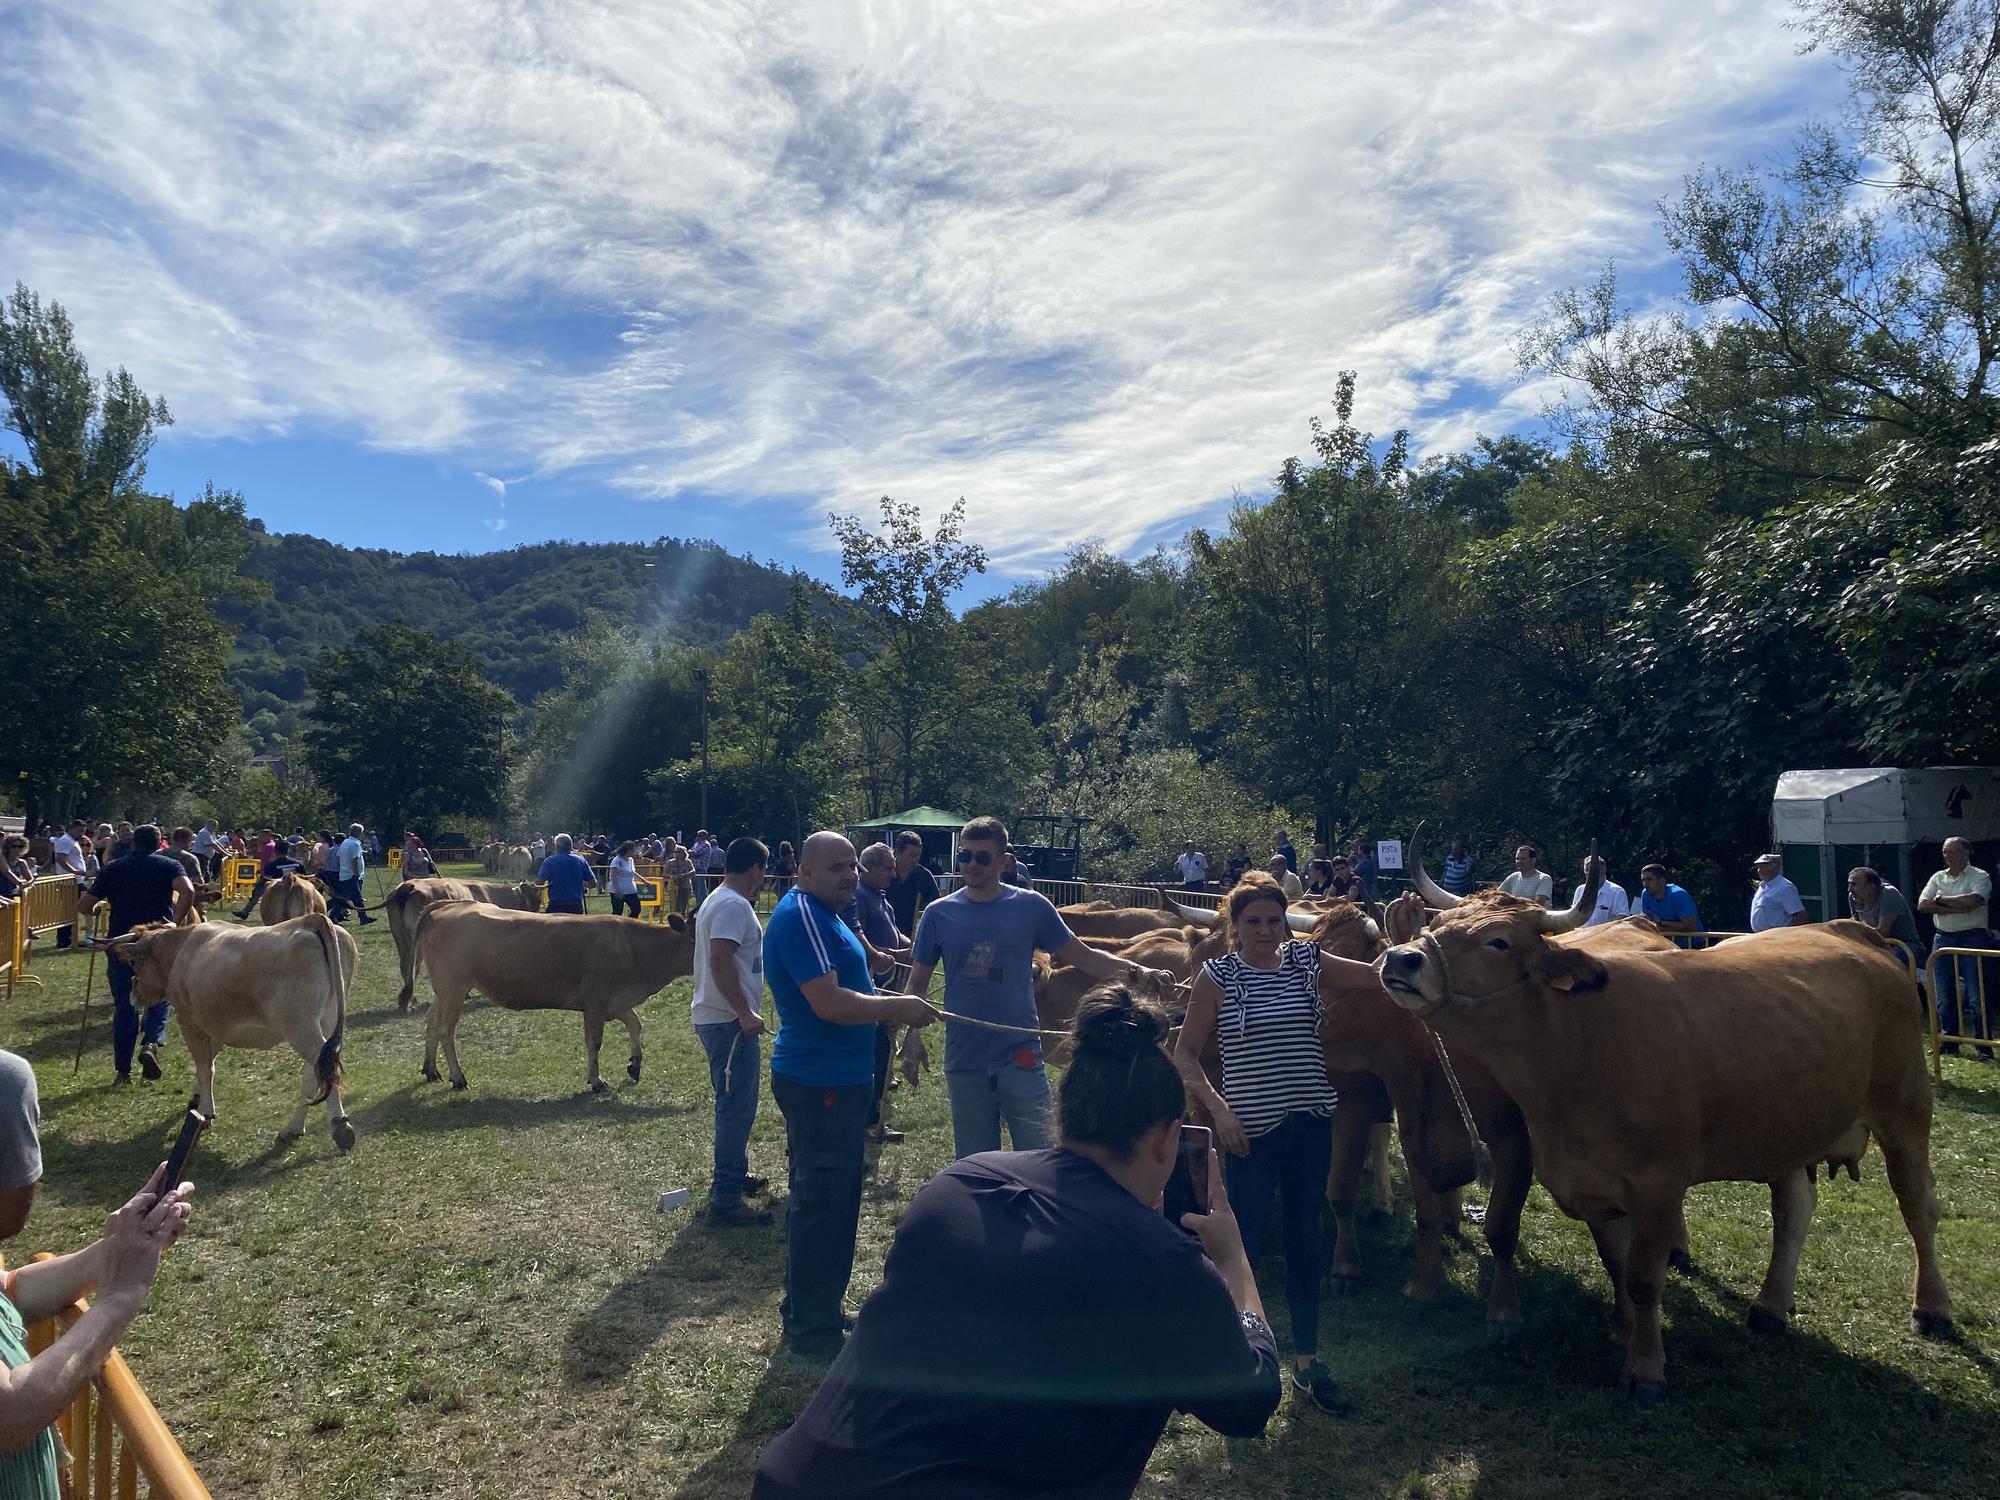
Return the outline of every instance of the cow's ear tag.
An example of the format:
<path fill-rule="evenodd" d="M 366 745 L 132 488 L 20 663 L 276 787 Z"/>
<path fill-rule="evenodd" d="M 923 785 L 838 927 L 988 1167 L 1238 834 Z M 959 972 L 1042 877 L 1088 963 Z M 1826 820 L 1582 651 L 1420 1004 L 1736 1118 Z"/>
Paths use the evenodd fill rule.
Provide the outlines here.
<path fill-rule="evenodd" d="M 1556 975 L 1545 981 L 1550 987 L 1565 991 L 1569 991 L 1573 989 L 1575 982 L 1574 976 L 1565 973 Z"/>

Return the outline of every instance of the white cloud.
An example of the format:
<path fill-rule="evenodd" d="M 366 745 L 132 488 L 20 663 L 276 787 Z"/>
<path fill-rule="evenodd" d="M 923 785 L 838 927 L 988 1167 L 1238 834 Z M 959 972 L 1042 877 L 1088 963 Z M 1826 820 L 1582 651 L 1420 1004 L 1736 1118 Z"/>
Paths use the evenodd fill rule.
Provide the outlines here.
<path fill-rule="evenodd" d="M 475 471 L 474 477 L 489 489 L 504 502 L 507 492 L 507 481 L 482 472 Z"/>
<path fill-rule="evenodd" d="M 528 478 L 581 471 L 632 495 L 803 495 L 801 528 L 886 492 L 936 505 L 965 494 L 976 534 L 1013 565 L 1045 560 L 1084 535 L 1121 545 L 1267 479 L 1347 366 L 1360 370 L 1363 425 L 1413 425 L 1421 442 L 1453 445 L 1531 418 L 1540 394 L 1513 385 L 1512 341 L 1550 288 L 1588 276 L 1606 257 L 1653 256 L 1652 202 L 1704 158 L 1736 163 L 1767 151 L 1785 126 L 1774 99 L 1829 95 L 1828 64 L 1796 56 L 1782 3 L 1337 4 L 1183 0 L 1143 8 L 1069 0 L 949 10 L 924 0 L 781 4 L 747 0 L 207 6 L 107 1 L 28 14 L 0 61 L 0 149 L 27 161 L 0 226 L 0 267 L 68 304 L 95 360 L 127 363 L 196 436 L 328 431 L 393 451 L 498 459 Z"/>

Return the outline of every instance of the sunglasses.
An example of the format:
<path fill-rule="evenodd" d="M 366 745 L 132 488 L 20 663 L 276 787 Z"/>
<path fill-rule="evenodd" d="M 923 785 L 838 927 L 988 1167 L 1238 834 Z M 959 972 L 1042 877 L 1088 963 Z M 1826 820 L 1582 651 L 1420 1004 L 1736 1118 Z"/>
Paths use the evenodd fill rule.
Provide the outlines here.
<path fill-rule="evenodd" d="M 957 854 L 957 861 L 960 865 L 975 864 L 984 867 L 993 863 L 995 857 L 990 851 L 984 850 L 970 851 L 961 849 Z"/>

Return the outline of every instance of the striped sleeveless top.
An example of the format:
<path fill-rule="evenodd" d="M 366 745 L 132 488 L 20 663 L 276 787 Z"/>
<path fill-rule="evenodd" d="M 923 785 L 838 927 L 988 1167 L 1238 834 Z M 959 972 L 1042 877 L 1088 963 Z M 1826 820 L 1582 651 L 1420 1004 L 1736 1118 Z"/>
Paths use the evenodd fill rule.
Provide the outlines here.
<path fill-rule="evenodd" d="M 1278 968 L 1267 972 L 1248 965 L 1237 952 L 1205 962 L 1204 969 L 1222 992 L 1215 1033 L 1222 1060 L 1222 1094 L 1248 1137 L 1256 1137 L 1276 1127 L 1291 1111 L 1330 1117 L 1338 1099 L 1328 1079 L 1317 1035 L 1321 1007 L 1318 993 L 1319 951 L 1312 943 L 1293 940 L 1283 945 Z"/>

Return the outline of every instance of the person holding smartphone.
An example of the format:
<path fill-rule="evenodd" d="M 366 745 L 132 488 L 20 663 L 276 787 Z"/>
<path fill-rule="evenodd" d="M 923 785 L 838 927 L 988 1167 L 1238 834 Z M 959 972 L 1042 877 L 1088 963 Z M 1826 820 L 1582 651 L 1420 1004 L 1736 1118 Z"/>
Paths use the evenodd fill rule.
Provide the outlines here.
<path fill-rule="evenodd" d="M 1227 1437 L 1259 1436 L 1283 1391 L 1276 1353 L 1216 1156 L 1209 1158 L 1210 1211 L 1169 1221 L 1160 1205 L 1179 1153 L 1186 1088 L 1166 1050 L 1167 1016 L 1116 982 L 1086 994 L 1076 1013 L 1074 1055 L 1060 1082 L 1060 1145 L 1036 1151 L 974 1154 L 947 1167 L 917 1194 L 899 1224 L 879 1286 L 860 1311 L 851 1337 L 800 1418 L 761 1452 L 752 1500 L 793 1500 L 837 1494 L 852 1500 L 948 1495 L 957 1500 L 992 1500 L 1029 1494 L 1131 1496 L 1172 1411 L 1183 1410 Z"/>
<path fill-rule="evenodd" d="M 1349 1408 L 1316 1351 L 1322 1262 L 1320 1220 L 1331 1164 L 1331 1121 L 1338 1095 L 1327 1077 L 1318 1038 L 1323 986 L 1335 972 L 1332 959 L 1310 942 L 1290 940 L 1286 894 L 1274 879 L 1251 873 L 1228 897 L 1233 952 L 1204 963 L 1195 980 L 1175 1056 L 1190 1091 L 1210 1114 L 1218 1143 L 1228 1152 L 1227 1175 L 1250 1263 L 1256 1263 L 1277 1198 L 1283 1197 L 1287 1294 L 1295 1363 L 1292 1385 L 1319 1409 L 1340 1415 Z M 1199 1059 L 1212 1036 L 1221 1052 L 1222 1090 L 1209 1081 Z M 1373 971 L 1357 965 L 1374 985 Z"/>
<path fill-rule="evenodd" d="M 164 1161 L 144 1188 L 107 1220 L 103 1236 L 82 1251 L 9 1269 L 0 1282 L 0 1452 L 0 1494 L 57 1500 L 61 1492 L 53 1424 L 103 1367 L 115 1345 L 143 1307 L 163 1253 L 177 1240 L 189 1221 L 192 1184 L 182 1182 L 163 1192 Z M 0 1240 L 12 1239 L 26 1226 L 41 1173 L 38 1101 L 34 1074 L 25 1059 L 0 1050 Z M 92 1307 L 39 1355 L 28 1357 L 26 1326 L 49 1318 L 84 1295 L 92 1295 Z"/>

